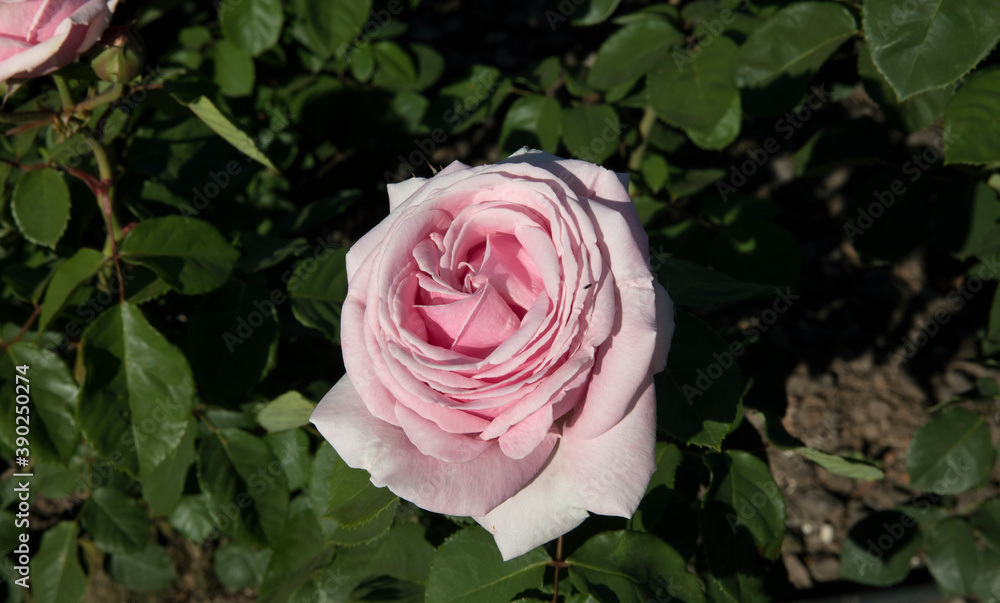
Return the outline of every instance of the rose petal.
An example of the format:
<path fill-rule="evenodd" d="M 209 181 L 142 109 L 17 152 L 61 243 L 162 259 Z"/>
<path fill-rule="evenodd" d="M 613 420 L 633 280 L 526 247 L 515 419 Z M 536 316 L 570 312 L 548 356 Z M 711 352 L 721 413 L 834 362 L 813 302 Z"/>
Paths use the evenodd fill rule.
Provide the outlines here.
<path fill-rule="evenodd" d="M 528 455 L 539 445 L 543 442 L 553 423 L 553 408 L 548 404 L 543 406 L 523 420 L 516 424 L 499 438 L 499 445 L 504 454 L 513 459 L 521 459 Z"/>
<path fill-rule="evenodd" d="M 430 179 L 415 177 L 398 183 L 388 183 L 387 188 L 390 200 L 390 211 L 393 211 L 406 201 Z M 434 177 L 445 176 L 469 168 L 469 166 L 459 161 L 454 161 L 445 168 L 437 173 Z"/>
<path fill-rule="evenodd" d="M 348 376 L 344 376 L 321 401 L 310 419 L 349 466 L 369 471 L 373 485 L 385 486 L 398 495 L 425 509 L 435 512 L 461 516 L 484 515 L 520 490 L 548 460 L 556 441 L 556 435 L 551 435 L 527 457 L 515 461 L 506 457 L 495 444 L 475 459 L 465 463 L 447 463 L 420 453 L 401 429 L 370 416 Z"/>
<path fill-rule="evenodd" d="M 587 395 L 578 407 L 570 423 L 579 438 L 594 438 L 613 427 L 627 414 L 635 392 L 649 373 L 651 359 L 657 352 L 657 343 L 663 341 L 657 335 L 656 295 L 651 283 L 642 284 L 630 284 L 619 291 L 619 310 L 612 335 L 598 350 Z"/>
<path fill-rule="evenodd" d="M 445 347 L 470 356 L 484 357 L 518 329 L 520 322 L 502 297 L 489 283 L 485 283 L 476 293 L 453 303 L 427 306 L 421 305 L 415 306 L 416 311 L 423 317 L 428 334 L 428 342 L 441 347 Z"/>
<path fill-rule="evenodd" d="M 433 422 L 422 417 L 402 404 L 396 404 L 395 409 L 396 415 L 400 425 L 409 439 L 422 454 L 429 455 L 442 461 L 454 463 L 462 463 L 470 461 L 481 455 L 495 443 L 484 441 L 476 436 L 446 432 Z"/>
<path fill-rule="evenodd" d="M 571 428 L 565 429 L 552 458 L 539 475 L 519 492 L 488 513 L 473 518 L 493 534 L 504 560 L 518 556 L 569 531 L 581 523 L 588 515 L 588 511 L 600 514 L 631 517 L 638 506 L 655 469 L 655 396 L 652 380 L 649 376 L 630 413 L 618 424 L 597 438 L 578 439 Z"/>

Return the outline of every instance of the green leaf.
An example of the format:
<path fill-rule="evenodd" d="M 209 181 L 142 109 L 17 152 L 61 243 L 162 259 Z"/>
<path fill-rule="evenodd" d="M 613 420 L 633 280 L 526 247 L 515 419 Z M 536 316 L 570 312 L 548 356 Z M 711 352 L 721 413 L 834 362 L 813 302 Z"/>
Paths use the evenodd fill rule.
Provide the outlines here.
<path fill-rule="evenodd" d="M 734 94 L 730 106 L 712 131 L 705 133 L 690 129 L 685 131 L 693 143 L 702 149 L 711 150 L 721 150 L 725 148 L 735 140 L 741 131 L 743 114 L 739 96 Z"/>
<path fill-rule="evenodd" d="M 681 171 L 676 176 L 672 174 L 666 185 L 672 199 L 676 200 L 685 197 L 693 196 L 719 180 L 726 174 L 725 170 L 713 168 L 705 169 L 690 169 Z"/>
<path fill-rule="evenodd" d="M 868 481 L 882 480 L 885 476 L 884 472 L 879 468 L 869 463 L 820 451 L 809 447 L 798 447 L 795 451 L 832 473 L 846 477 Z"/>
<path fill-rule="evenodd" d="M 645 603 L 650 600 L 676 600 L 688 603 L 700 603 L 706 600 L 698 579 L 687 571 L 687 562 L 675 549 L 651 534 L 627 531 L 601 532 L 588 540 L 568 558 L 570 580 L 578 590 L 604 601 L 610 592 L 622 603 Z"/>
<path fill-rule="evenodd" d="M 658 192 L 666 183 L 669 176 L 669 165 L 666 159 L 657 154 L 647 153 L 643 159 L 640 169 L 643 178 L 646 183 L 654 193 Z"/>
<path fill-rule="evenodd" d="M 245 49 L 227 40 L 219 40 L 214 47 L 214 81 L 224 96 L 237 97 L 249 96 L 253 91 L 255 79 L 255 67 L 253 56 Z"/>
<path fill-rule="evenodd" d="M 840 563 L 840 576 L 850 580 L 872 586 L 890 586 L 904 580 L 910 571 L 910 561 L 920 548 L 920 535 L 915 519 L 897 511 L 878 511 L 856 523 L 850 530 L 842 548 Z"/>
<path fill-rule="evenodd" d="M 808 2 L 795 2 L 785 7 L 752 33 L 734 58 L 734 77 L 737 85 L 757 92 L 763 102 L 754 102 L 755 113 L 758 104 L 770 104 L 768 113 L 780 113 L 793 107 L 799 102 L 811 78 L 835 50 L 856 33 L 856 22 L 851 13 L 844 7 L 834 3 Z"/>
<path fill-rule="evenodd" d="M 70 216 L 70 193 L 61 173 L 51 168 L 44 168 L 23 173 L 17 181 L 11 199 L 11 211 L 18 228 L 26 239 L 36 244 L 54 248 L 66 229 Z"/>
<path fill-rule="evenodd" d="M 335 487 L 334 472 L 338 464 L 342 461 L 329 443 L 323 441 L 316 453 L 313 464 L 308 486 L 309 501 L 326 541 L 339 544 L 356 545 L 369 541 L 382 535 L 388 530 L 392 522 L 395 511 L 398 506 L 398 500 L 394 501 L 368 522 L 354 527 L 342 526 L 330 517 L 327 512 L 331 499 L 331 490 Z"/>
<path fill-rule="evenodd" d="M 349 552 L 337 555 L 332 568 L 338 572 L 343 572 L 349 576 L 363 579 L 383 575 L 391 576 L 400 580 L 422 584 L 427 582 L 431 561 L 436 549 L 426 540 L 423 525 L 411 523 L 401 523 L 392 527 L 385 536 L 366 544 L 353 548 Z"/>
<path fill-rule="evenodd" d="M 682 259 L 670 257 L 654 258 L 654 265 L 660 281 L 664 284 L 675 304 L 680 307 L 701 308 L 707 306 L 725 304 L 758 297 L 775 292 L 774 286 L 739 281 L 725 274 Z"/>
<path fill-rule="evenodd" d="M 869 47 L 865 45 L 860 49 L 858 59 L 858 72 L 866 91 L 871 98 L 887 112 L 889 118 L 897 122 L 906 132 L 913 133 L 922 130 L 936 121 L 944 112 L 955 92 L 956 85 L 952 84 L 944 87 L 915 95 L 901 102 L 897 100 L 894 90 L 874 65 Z"/>
<path fill-rule="evenodd" d="M 247 546 L 236 544 L 226 544 L 216 550 L 214 556 L 214 571 L 220 582 L 228 589 L 232 591 L 237 591 L 247 588 L 254 588 L 260 583 L 272 552 L 266 549 L 262 550 L 257 550 Z"/>
<path fill-rule="evenodd" d="M 143 220 L 127 234 L 121 245 L 120 250 L 123 260 L 148 267 L 180 293 L 191 295 L 205 293 L 219 287 L 231 273 L 239 254 L 212 225 L 201 220 L 177 216 Z"/>
<path fill-rule="evenodd" d="M 215 528 L 215 522 L 211 514 L 211 503 L 206 494 L 199 494 L 195 495 L 184 495 L 172 511 L 170 517 L 170 525 L 188 538 L 199 543 L 203 541 L 211 535 Z"/>
<path fill-rule="evenodd" d="M 466 602 L 473 603 L 506 603 L 517 593 L 530 588 L 540 588 L 546 567 L 551 558 L 539 547 L 511 560 L 504 562 L 492 536 L 479 526 L 469 526 L 450 536 L 437 550 L 431 562 L 427 583 L 426 600 L 442 603 Z"/>
<path fill-rule="evenodd" d="M 588 76 L 588 81 L 591 86 L 603 90 L 607 90 L 644 74 L 662 61 L 673 47 L 683 42 L 683 35 L 667 21 L 656 19 L 647 19 L 632 23 L 622 28 L 607 38 L 598 51 Z"/>
<path fill-rule="evenodd" d="M 912 488 L 940 494 L 956 494 L 985 484 L 998 454 L 991 441 L 989 427 L 983 417 L 961 408 L 950 407 L 934 417 L 914 435 L 907 452 L 906 464 Z"/>
<path fill-rule="evenodd" d="M 31 561 L 31 567 L 37 577 L 31 583 L 35 603 L 77 603 L 82 602 L 86 593 L 87 580 L 77 556 L 77 541 L 78 527 L 74 522 L 62 521 L 44 531 L 38 552 Z"/>
<path fill-rule="evenodd" d="M 922 529 L 928 567 L 938 586 L 946 596 L 961 596 L 972 593 L 972 587 L 979 570 L 979 556 L 972 528 L 966 520 L 959 518 L 951 518 Z"/>
<path fill-rule="evenodd" d="M 260 603 L 283 603 L 289 600 L 289 596 L 302 584 L 307 581 L 312 573 L 328 563 L 332 550 L 324 548 L 323 535 L 311 510 L 303 507 L 291 513 L 288 520 L 286 529 L 277 534 L 273 546 L 273 551 L 261 584 L 258 599 Z"/>
<path fill-rule="evenodd" d="M 618 6 L 621 0 L 574 0 L 569 6 L 570 8 L 569 15 L 571 23 L 575 26 L 586 26 L 595 25 L 608 19 Z"/>
<path fill-rule="evenodd" d="M 194 444 L 198 429 L 197 421 L 191 416 L 188 420 L 188 425 L 178 446 L 171 451 L 141 482 L 143 498 L 147 503 L 151 516 L 169 515 L 180 500 L 183 492 L 188 470 L 194 461 L 195 453 Z"/>
<path fill-rule="evenodd" d="M 398 499 L 388 488 L 374 486 L 367 471 L 350 467 L 339 457 L 333 467 L 330 482 L 330 493 L 324 516 L 332 519 L 342 526 L 352 527 L 368 523 Z"/>
<path fill-rule="evenodd" d="M 946 226 L 942 230 L 951 231 L 937 239 L 936 244 L 953 254 L 957 258 L 964 261 L 975 256 L 982 257 L 994 252 L 1000 247 L 1000 201 L 995 190 L 985 182 L 969 182 L 966 186 L 948 187 L 948 193 L 954 194 L 951 206 L 940 208 L 940 214 L 931 218 L 937 227 Z M 992 384 L 989 390 L 979 392 L 983 397 L 1000 395 L 1000 389 L 995 380 L 988 379 L 980 382 L 988 387 Z"/>
<path fill-rule="evenodd" d="M 990 0 L 954 0 L 922 1 L 901 5 L 895 0 L 867 0 L 862 6 L 865 39 L 871 50 L 873 61 L 895 91 L 898 98 L 902 101 L 922 92 L 946 86 L 966 74 L 987 55 L 1000 39 L 1000 12 L 997 5 Z"/>
<path fill-rule="evenodd" d="M 246 156 L 274 171 L 278 171 L 269 159 L 258 146 L 257 141 L 219 110 L 209 98 L 204 96 L 199 96 L 192 101 L 186 102 L 175 96 L 180 103 L 188 107 L 205 125 Z M 253 0 L 245 0 L 249 3 Z"/>
<path fill-rule="evenodd" d="M 1000 551 L 1000 498 L 994 498 L 983 503 L 975 512 L 971 518 L 974 526 L 978 529 L 989 544 L 995 549 Z"/>
<path fill-rule="evenodd" d="M 150 540 L 150 522 L 148 516 L 136 499 L 130 497 L 118 489 L 111 487 L 101 487 L 94 490 L 81 509 L 81 524 L 91 535 L 97 547 L 107 553 L 128 553 L 142 551 Z"/>
<path fill-rule="evenodd" d="M 659 427 L 678 440 L 694 445 L 719 450 L 723 439 L 741 422 L 743 410 L 740 400 L 743 389 L 742 381 L 732 348 L 742 355 L 743 347 L 735 348 L 726 343 L 712 328 L 700 319 L 684 312 L 677 312 L 675 316 L 676 327 L 672 345 L 677 349 L 684 349 L 686 353 L 672 356 L 666 370 L 655 377 L 658 402 L 657 420 Z"/>
<path fill-rule="evenodd" d="M 617 151 L 621 129 L 616 111 L 612 106 L 604 104 L 590 104 L 584 103 L 564 110 L 562 114 L 562 123 L 563 139 L 566 147 L 574 157 L 594 163 L 599 164 Z"/>
<path fill-rule="evenodd" d="M 53 319 L 58 315 L 71 295 L 80 284 L 95 274 L 105 261 L 104 255 L 96 250 L 88 248 L 81 248 L 54 271 L 45 293 L 38 325 L 39 330 L 45 330 Z"/>
<path fill-rule="evenodd" d="M 278 42 L 284 19 L 281 0 L 243 0 L 220 5 L 218 12 L 223 33 L 230 42 L 254 56 L 258 55 L 274 46 Z"/>
<path fill-rule="evenodd" d="M 662 61 L 658 69 L 648 77 L 650 102 L 658 117 L 667 123 L 694 133 L 707 143 L 710 138 L 717 142 L 729 136 L 716 136 L 716 132 L 727 117 L 731 123 L 734 109 L 739 118 L 739 92 L 732 79 L 732 64 L 737 51 L 737 45 L 727 37 L 713 38 L 711 45 L 704 45 L 691 52 L 690 62 Z M 732 130 L 730 123 L 726 123 L 726 131 Z"/>
<path fill-rule="evenodd" d="M 340 54 L 346 52 L 349 46 L 365 25 L 372 7 L 370 0 L 294 0 L 290 3 L 305 29 L 306 37 L 304 41 L 311 51 L 324 60 L 336 53 Z"/>
<path fill-rule="evenodd" d="M 283 466 L 290 491 L 294 491 L 306 485 L 308 481 L 311 464 L 311 458 L 309 452 L 309 438 L 303 429 L 290 429 L 267 434 L 264 438 L 277 459 Z"/>
<path fill-rule="evenodd" d="M 276 432 L 300 427 L 308 424 L 310 417 L 317 404 L 305 399 L 298 391 L 289 391 L 268 403 L 260 410 L 257 416 L 257 422 L 269 432 Z"/>
<path fill-rule="evenodd" d="M 264 379 L 276 362 L 279 329 L 275 305 L 288 299 L 281 291 L 269 296 L 266 291 L 243 281 L 229 280 L 221 287 L 203 298 L 191 316 L 188 332 L 188 355 L 203 392 L 222 399 L 239 398 Z"/>
<path fill-rule="evenodd" d="M 703 503 L 702 531 L 711 549 L 718 549 L 709 559 L 716 558 L 741 554 L 741 549 L 732 549 L 722 544 L 733 542 L 739 547 L 743 542 L 742 532 L 748 532 L 760 555 L 771 560 L 778 558 L 784 534 L 786 514 L 784 498 L 766 463 L 750 453 L 730 449 L 723 454 L 713 454 L 705 457 L 705 461 L 712 473 L 712 481 Z"/>
<path fill-rule="evenodd" d="M 113 581 L 124 586 L 131 591 L 140 592 L 153 592 L 161 590 L 168 586 L 177 578 L 171 558 L 166 549 L 158 544 L 148 543 L 145 549 L 135 553 L 117 554 L 111 556 L 109 575 Z"/>
<path fill-rule="evenodd" d="M 79 430 L 74 419 L 78 389 L 75 381 L 67 366 L 54 352 L 20 341 L 9 346 L 0 357 L 0 440 L 11 449 L 27 448 L 37 459 L 65 465 L 72 456 L 80 440 Z M 18 434 L 16 430 L 19 425 L 27 425 L 30 445 L 18 444 Z M 29 365 L 28 373 L 18 381 L 15 366 Z M 27 395 L 30 401 L 27 405 L 17 403 L 17 397 Z M 18 413 L 17 409 L 29 408 L 27 415 Z M 18 451 L 16 456 L 24 456 Z"/>
<path fill-rule="evenodd" d="M 709 258 L 713 266 L 717 269 L 750 281 L 780 285 L 795 285 L 799 276 L 801 263 L 797 242 L 787 230 L 767 219 L 749 217 L 737 221 L 718 232 L 709 245 Z"/>
<path fill-rule="evenodd" d="M 973 587 L 973 591 L 979 601 L 996 603 L 1000 598 L 1000 572 L 992 571 L 989 569 L 1000 567 L 1000 551 L 992 549 L 986 549 L 980 552 L 979 566 L 980 570 L 974 580 Z"/>
<path fill-rule="evenodd" d="M 508 110 L 501 127 L 499 143 L 503 152 L 509 154 L 525 146 L 554 153 L 557 149 L 562 128 L 562 110 L 558 101 L 550 97 L 539 95 L 527 95 L 517 99 Z"/>
<path fill-rule="evenodd" d="M 187 428 L 194 404 L 195 388 L 190 368 L 183 354 L 149 324 L 138 307 L 126 302 L 104 311 L 85 331 L 81 342 L 83 362 L 86 372 L 77 413 L 79 424 L 89 443 L 105 458 L 130 475 L 147 480 L 180 444 Z"/>
<path fill-rule="evenodd" d="M 791 156 L 795 164 L 795 176 L 810 176 L 828 173 L 839 167 L 878 161 L 889 153 L 890 145 L 885 128 L 869 117 L 839 121 L 819 131 Z"/>
<path fill-rule="evenodd" d="M 337 249 L 326 249 L 319 258 L 306 258 L 296 263 L 294 271 L 287 284 L 287 288 L 292 300 L 292 309 L 295 316 L 303 325 L 320 330 L 334 342 L 339 342 L 340 318 L 341 308 L 347 294 L 346 247 Z"/>
<path fill-rule="evenodd" d="M 224 428 L 216 431 L 201 440 L 198 453 L 198 477 L 203 491 L 210 496 L 215 516 L 229 518 L 231 528 L 229 532 L 239 539 L 256 543 L 275 542 L 283 532 L 288 512 L 289 496 L 287 483 L 281 463 L 276 459 L 266 443 L 246 432 L 233 428 Z"/>
<path fill-rule="evenodd" d="M 945 114 L 943 134 L 946 164 L 962 163 L 977 165 L 1000 163 L 1000 127 L 995 118 L 1000 108 L 1000 70 L 994 70 L 973 77 L 957 92 L 948 105 Z"/>
<path fill-rule="evenodd" d="M 375 73 L 375 85 L 396 91 L 415 88 L 417 73 L 413 60 L 402 47 L 393 42 L 383 40 L 372 45 L 372 50 L 378 69 Z"/>
<path fill-rule="evenodd" d="M 981 342 L 984 355 L 989 356 L 995 355 L 1000 349 L 1000 286 L 995 291 L 992 299 L 989 314 L 986 336 Z"/>

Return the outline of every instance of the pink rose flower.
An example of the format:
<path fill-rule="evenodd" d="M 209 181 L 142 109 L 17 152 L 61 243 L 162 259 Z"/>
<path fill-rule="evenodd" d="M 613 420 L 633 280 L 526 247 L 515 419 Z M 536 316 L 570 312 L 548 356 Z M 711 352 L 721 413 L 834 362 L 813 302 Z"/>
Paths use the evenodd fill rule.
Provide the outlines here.
<path fill-rule="evenodd" d="M 99 38 L 111 19 L 117 0 L 0 0 L 0 82 L 13 78 L 32 78 L 52 72 L 76 60 L 79 55 L 91 47 Z"/>
<path fill-rule="evenodd" d="M 631 517 L 640 502 L 655 467 L 655 395 L 652 375 L 664 368 L 674 326 L 672 301 L 650 272 L 647 238 L 627 191 L 627 177 L 589 163 L 524 149 L 497 164 L 471 168 L 456 161 L 431 179 L 415 178 L 389 187 L 391 214 L 353 246 L 347 256 L 349 291 L 342 312 L 341 340 L 347 373 L 320 402 L 311 419 L 348 465 L 370 471 L 372 482 L 429 511 L 472 517 L 492 533 L 505 560 L 522 554 L 578 526 L 591 513 Z"/>

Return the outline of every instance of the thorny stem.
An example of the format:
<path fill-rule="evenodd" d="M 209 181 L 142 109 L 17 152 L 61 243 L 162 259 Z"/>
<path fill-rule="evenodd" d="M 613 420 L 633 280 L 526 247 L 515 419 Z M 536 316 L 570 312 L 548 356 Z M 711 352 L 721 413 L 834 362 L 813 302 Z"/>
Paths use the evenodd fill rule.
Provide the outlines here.
<path fill-rule="evenodd" d="M 125 303 L 124 281 L 118 253 L 116 240 L 120 233 L 120 229 L 114 216 L 111 201 L 112 171 L 105 148 L 94 138 L 88 134 L 85 138 L 93 153 L 98 166 L 100 180 L 97 185 L 92 187 L 94 193 L 97 198 L 105 219 L 108 235 L 107 243 L 114 263 L 117 275 L 120 302 Z"/>
<path fill-rule="evenodd" d="M 120 84 L 116 84 L 104 92 L 94 96 L 86 100 L 75 106 L 75 111 L 89 111 L 96 107 L 113 102 L 121 98 L 124 91 L 124 86 Z"/>
<path fill-rule="evenodd" d="M 55 113 L 48 111 L 21 111 L 19 112 L 0 112 L 0 123 L 15 124 L 29 124 L 41 122 L 44 123 L 50 123 L 56 117 Z"/>

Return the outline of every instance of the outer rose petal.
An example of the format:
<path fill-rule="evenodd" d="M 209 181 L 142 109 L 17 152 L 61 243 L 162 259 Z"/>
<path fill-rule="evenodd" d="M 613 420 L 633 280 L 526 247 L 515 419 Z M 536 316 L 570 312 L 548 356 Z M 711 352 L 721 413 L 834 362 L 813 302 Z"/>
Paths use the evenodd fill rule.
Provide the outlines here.
<path fill-rule="evenodd" d="M 61 21 L 48 37 L 18 53 L 0 60 L 0 82 L 12 78 L 26 78 L 40 76 L 51 72 L 76 60 L 77 56 L 91 47 L 97 40 L 108 24 L 118 0 L 88 0 L 69 17 Z M 4 13 L 0 10 L 0 19 Z M 26 29 L 32 24 L 26 24 Z"/>
<path fill-rule="evenodd" d="M 419 177 L 414 177 L 398 183 L 388 183 L 387 190 L 390 201 L 390 211 L 393 211 L 409 198 L 428 181 L 428 179 Z M 446 175 L 471 167 L 459 161 L 454 161 L 435 175 L 441 176 Z"/>
<path fill-rule="evenodd" d="M 519 492 L 485 515 L 473 518 L 493 534 L 504 560 L 516 557 L 569 531 L 581 523 L 590 511 L 600 514 L 630 517 L 638 506 L 655 469 L 655 396 L 652 379 L 648 377 L 632 411 L 617 425 L 598 437 L 587 440 L 576 438 L 572 428 L 565 429 L 552 458 L 537 477 Z"/>
<path fill-rule="evenodd" d="M 391 491 L 421 507 L 434 512 L 464 516 L 483 515 L 513 495 L 539 471 L 551 454 L 558 437 L 551 435 L 529 455 L 519 460 L 508 459 L 497 446 L 492 446 L 475 459 L 462 463 L 449 463 L 421 454 L 400 428 L 375 418 L 368 412 L 348 376 L 344 376 L 322 399 L 310 419 L 348 465 L 370 471 L 372 483 L 378 486 L 387 486 Z"/>
<path fill-rule="evenodd" d="M 549 163 L 558 163 L 570 161 L 540 150 L 530 148 L 525 146 L 520 149 L 505 159 L 498 162 L 499 164 L 512 163 L 526 163 L 542 167 Z M 630 201 L 627 193 L 628 189 L 629 177 L 627 173 L 616 173 L 596 165 L 581 161 L 573 161 L 574 164 L 595 168 L 600 172 L 592 172 L 602 179 L 605 174 L 613 174 L 626 192 L 625 198 Z M 575 175 L 573 179 L 579 181 L 579 175 Z M 588 179 L 588 184 L 592 184 L 595 180 Z M 591 189 L 587 189 L 593 192 L 603 192 Z"/>

